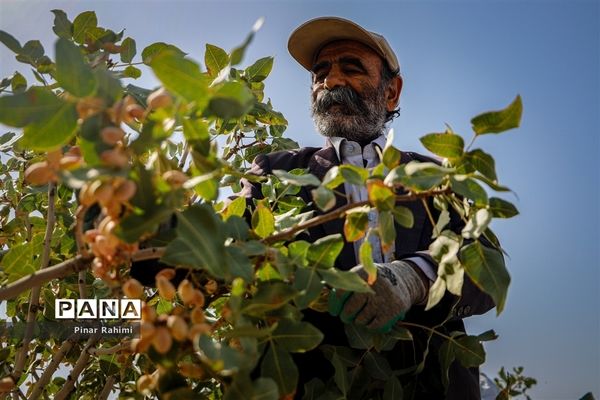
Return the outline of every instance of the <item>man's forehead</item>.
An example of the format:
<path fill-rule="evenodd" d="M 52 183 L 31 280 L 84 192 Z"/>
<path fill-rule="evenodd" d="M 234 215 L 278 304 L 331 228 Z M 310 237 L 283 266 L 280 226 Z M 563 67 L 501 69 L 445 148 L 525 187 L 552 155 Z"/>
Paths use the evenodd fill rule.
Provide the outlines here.
<path fill-rule="evenodd" d="M 382 62 L 382 58 L 374 50 L 360 42 L 351 40 L 339 40 L 327 44 L 320 50 L 315 58 L 315 63 L 328 60 L 334 60 L 344 56 L 352 56 L 364 60 Z"/>

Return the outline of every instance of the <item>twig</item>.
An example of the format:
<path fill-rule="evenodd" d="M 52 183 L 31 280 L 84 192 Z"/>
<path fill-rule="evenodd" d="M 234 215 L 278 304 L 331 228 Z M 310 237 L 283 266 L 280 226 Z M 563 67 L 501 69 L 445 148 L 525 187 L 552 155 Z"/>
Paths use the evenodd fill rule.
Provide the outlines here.
<path fill-rule="evenodd" d="M 74 231 L 77 248 L 79 253 L 83 256 L 87 257 L 89 254 L 87 247 L 83 238 L 83 225 L 84 217 L 88 207 L 81 204 L 77 209 L 76 214 Z M 86 292 L 85 280 L 86 280 L 86 270 L 81 270 L 78 275 L 78 279 L 79 297 L 82 299 L 87 297 Z"/>
<path fill-rule="evenodd" d="M 14 369 L 12 375 L 15 382 L 19 382 L 21 376 L 27 359 L 28 348 L 33 336 L 34 324 L 39 306 L 39 302 L 41 287 L 41 282 L 32 288 L 27 317 L 27 323 L 25 332 L 21 346 L 16 356 Z M 44 245 L 41 258 L 40 271 L 48 268 L 51 246 L 51 241 L 55 223 L 55 209 L 56 183 L 50 182 L 48 188 L 48 199 L 47 222 L 44 240 Z M 16 394 L 12 397 L 16 398 Z"/>
<path fill-rule="evenodd" d="M 80 356 L 76 362 L 72 370 L 67 377 L 66 381 L 61 389 L 54 398 L 56 400 L 62 400 L 68 397 L 74 387 L 76 381 L 81 373 L 85 368 L 88 364 L 88 361 L 90 357 L 90 349 L 98 340 L 100 336 L 94 335 L 89 338 L 84 347 L 82 351 Z"/>
<path fill-rule="evenodd" d="M 118 352 L 122 350 L 129 349 L 130 347 L 130 341 L 124 341 L 124 342 L 108 348 L 93 348 L 89 350 L 90 354 L 95 356 L 102 355 L 110 355 Z"/>
<path fill-rule="evenodd" d="M 114 383 L 115 383 L 115 377 L 116 376 L 112 375 L 108 377 L 106 382 L 102 390 L 99 395 L 98 394 L 97 400 L 106 400 L 112 391 Z"/>
<path fill-rule="evenodd" d="M 368 200 L 348 204 L 330 212 L 310 219 L 304 222 L 289 228 L 271 236 L 265 238 L 261 241 L 266 244 L 272 244 L 279 241 L 290 239 L 297 233 L 303 230 L 334 220 L 343 216 L 348 211 L 352 209 L 371 204 Z M 429 197 L 436 195 L 447 193 L 447 190 L 437 190 L 420 193 L 412 193 L 404 195 L 397 195 L 395 200 L 398 202 L 406 202 Z"/>
<path fill-rule="evenodd" d="M 151 259 L 161 258 L 165 253 L 166 247 L 152 247 L 148 248 L 140 249 L 131 255 L 131 261 L 133 262 L 142 261 L 146 260 Z"/>
<path fill-rule="evenodd" d="M 75 258 L 67 260 L 51 267 L 36 272 L 22 278 L 1 289 L 0 290 L 0 301 L 11 299 L 15 297 L 26 290 L 33 288 L 51 280 L 64 277 L 70 274 L 75 273 L 90 267 L 92 259 L 91 257 L 85 258 L 81 256 L 76 256 Z"/>
<path fill-rule="evenodd" d="M 51 361 L 44 371 L 41 377 L 35 384 L 30 395 L 30 400 L 34 400 L 38 398 L 42 393 L 45 387 L 48 383 L 59 366 L 65 355 L 69 353 L 73 346 L 77 336 L 73 335 L 63 342 L 57 353 L 55 353 Z"/>

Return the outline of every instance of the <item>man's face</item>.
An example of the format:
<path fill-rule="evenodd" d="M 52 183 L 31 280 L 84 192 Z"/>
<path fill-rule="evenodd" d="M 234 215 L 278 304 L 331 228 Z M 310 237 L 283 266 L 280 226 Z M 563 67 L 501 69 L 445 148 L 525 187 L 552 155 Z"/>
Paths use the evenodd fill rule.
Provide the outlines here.
<path fill-rule="evenodd" d="M 385 123 L 387 113 L 386 102 L 386 88 L 381 81 L 382 60 L 378 54 L 368 47 L 356 41 L 345 40 L 333 42 L 327 45 L 319 52 L 312 70 L 312 93 L 311 110 L 317 130 L 325 136 L 337 136 L 357 141 L 363 141 L 371 139 L 382 133 Z"/>

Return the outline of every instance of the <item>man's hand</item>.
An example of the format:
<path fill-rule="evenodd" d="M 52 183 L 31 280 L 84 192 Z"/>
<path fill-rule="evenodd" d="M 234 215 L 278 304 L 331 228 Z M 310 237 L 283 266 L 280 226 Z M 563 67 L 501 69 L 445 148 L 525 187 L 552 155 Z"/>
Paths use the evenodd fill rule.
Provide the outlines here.
<path fill-rule="evenodd" d="M 397 321 L 402 320 L 407 312 L 413 305 L 425 302 L 428 290 L 426 280 L 415 269 L 410 262 L 400 260 L 382 264 L 377 264 L 377 279 L 372 286 L 374 294 L 349 292 L 340 290 L 331 290 L 329 300 L 329 311 L 332 316 L 339 316 L 345 324 L 352 322 L 380 332 L 389 332 Z M 352 269 L 366 280 L 368 274 L 360 264 Z"/>

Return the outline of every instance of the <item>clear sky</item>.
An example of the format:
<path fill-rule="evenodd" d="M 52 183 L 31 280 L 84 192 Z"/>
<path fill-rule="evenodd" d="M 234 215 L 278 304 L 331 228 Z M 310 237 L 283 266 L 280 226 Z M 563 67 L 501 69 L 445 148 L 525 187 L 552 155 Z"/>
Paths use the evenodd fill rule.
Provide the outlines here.
<path fill-rule="evenodd" d="M 515 190 L 521 216 L 494 225 L 509 255 L 508 264 L 513 279 L 505 312 L 497 319 L 494 313 L 467 321 L 471 334 L 494 328 L 501 337 L 487 344 L 488 359 L 482 370 L 494 376 L 500 367 L 524 366 L 526 374 L 538 378 L 539 384 L 532 393 L 534 399 L 577 399 L 589 390 L 600 397 L 600 240 L 599 233 L 600 79 L 600 3 L 593 1 L 399 1 L 395 2 L 271 1 L 208 2 L 176 1 L 1 1 L 0 6 L 0 28 L 13 34 L 22 43 L 31 39 L 41 39 L 48 52 L 53 53 L 51 9 L 62 8 L 71 19 L 81 11 L 96 10 L 100 25 L 117 31 L 126 27 L 126 34 L 136 39 L 138 51 L 155 40 L 174 43 L 197 60 L 203 60 L 204 44 L 209 42 L 229 50 L 241 42 L 258 16 L 267 20 L 249 50 L 246 61 L 273 54 L 276 66 L 267 81 L 267 94 L 289 120 L 288 134 L 302 145 L 320 145 L 323 141 L 314 131 L 308 110 L 309 76 L 286 52 L 288 33 L 310 17 L 333 15 L 351 18 L 367 28 L 383 34 L 397 52 L 405 84 L 401 99 L 402 114 L 394 123 L 396 145 L 406 150 L 425 151 L 417 139 L 424 134 L 444 129 L 445 122 L 470 139 L 470 118 L 482 111 L 504 107 L 519 93 L 523 97 L 524 109 L 522 128 L 497 136 L 482 137 L 481 145 L 495 156 L 501 182 Z M 5 47 L 0 48 L 0 76 L 6 76 L 26 65 L 17 65 L 12 54 Z M 150 72 L 136 83 L 142 86 L 155 84 Z"/>

